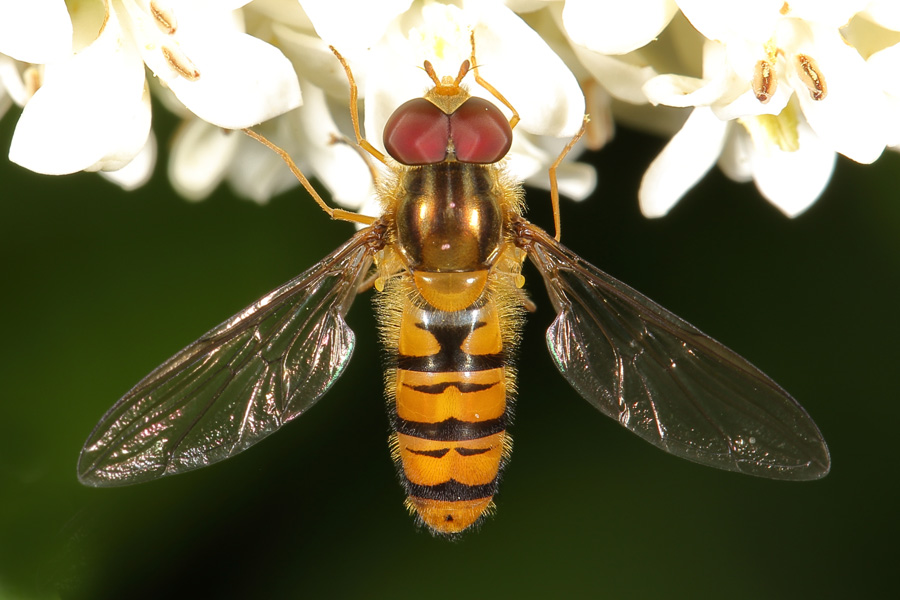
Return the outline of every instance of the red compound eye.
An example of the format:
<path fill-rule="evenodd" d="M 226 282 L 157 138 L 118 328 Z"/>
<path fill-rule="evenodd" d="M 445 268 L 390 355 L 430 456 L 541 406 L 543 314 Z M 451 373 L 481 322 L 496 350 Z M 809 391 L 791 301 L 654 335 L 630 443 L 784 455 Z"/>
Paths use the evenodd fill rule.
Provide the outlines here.
<path fill-rule="evenodd" d="M 450 119 L 446 114 L 425 98 L 416 98 L 403 104 L 395 110 L 385 125 L 383 139 L 385 148 L 392 158 L 405 165 L 421 165 L 438 163 L 445 160 L 450 136 Z"/>
<path fill-rule="evenodd" d="M 488 101 L 477 97 L 470 97 L 450 117 L 450 135 L 453 141 L 456 157 L 460 162 L 485 164 L 494 163 L 506 156 L 512 144 L 512 131 L 507 120 L 498 108 Z"/>

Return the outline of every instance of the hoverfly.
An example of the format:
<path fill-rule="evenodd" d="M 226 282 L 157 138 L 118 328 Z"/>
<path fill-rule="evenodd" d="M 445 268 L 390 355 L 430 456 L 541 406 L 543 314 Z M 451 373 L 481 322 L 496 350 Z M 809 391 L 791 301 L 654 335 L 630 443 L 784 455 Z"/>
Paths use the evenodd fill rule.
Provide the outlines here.
<path fill-rule="evenodd" d="M 281 155 L 316 201 L 332 217 L 366 225 L 347 242 L 310 269 L 257 301 L 170 358 L 136 385 L 107 412 L 85 442 L 77 469 L 81 482 L 95 487 L 131 484 L 207 466 L 244 450 L 308 410 L 343 373 L 354 347 L 354 335 L 343 320 L 365 279 L 373 280 L 382 340 L 389 352 L 386 392 L 393 429 L 389 444 L 407 495 L 406 507 L 434 533 L 452 535 L 467 529 L 492 509 L 499 473 L 511 455 L 510 412 L 515 376 L 512 364 L 526 305 L 521 269 L 526 256 L 540 271 L 557 315 L 545 336 L 551 356 L 562 375 L 592 405 L 650 443 L 670 453 L 709 466 L 773 479 L 808 480 L 823 477 L 831 467 L 828 449 L 814 421 L 791 396 L 749 362 L 636 291 L 584 261 L 560 243 L 556 168 L 584 131 L 584 125 L 550 169 L 556 237 L 523 218 L 522 189 L 503 169 L 519 114 L 478 72 L 473 38 L 471 56 L 454 76 L 438 77 L 429 61 L 423 64 L 434 85 L 427 93 L 398 107 L 384 127 L 385 156 L 360 135 L 356 85 L 347 62 L 335 51 L 350 81 L 351 114 L 357 145 L 387 167 L 377 184 L 384 214 L 376 219 L 328 207 L 284 152 L 257 134 L 245 130 Z M 510 120 L 490 101 L 471 96 L 461 82 L 471 70 L 476 82 L 514 114 Z"/>

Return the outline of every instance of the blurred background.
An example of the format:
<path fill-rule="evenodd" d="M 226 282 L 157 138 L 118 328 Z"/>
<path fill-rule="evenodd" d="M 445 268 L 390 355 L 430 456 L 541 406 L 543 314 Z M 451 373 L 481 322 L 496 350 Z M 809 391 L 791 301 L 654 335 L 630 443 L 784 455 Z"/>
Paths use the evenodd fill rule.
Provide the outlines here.
<path fill-rule="evenodd" d="M 153 184 L 129 194 L 91 174 L 45 178 L 0 161 L 0 307 L 4 336 L 0 382 L 0 598 L 280 597 L 337 598 L 580 597 L 765 598 L 887 597 L 897 564 L 897 364 L 900 333 L 900 202 L 897 191 L 900 156 L 890 153 L 868 168 L 840 159 L 831 187 L 805 215 L 790 221 L 759 197 L 752 185 L 737 185 L 714 171 L 665 218 L 651 222 L 639 215 L 636 194 L 641 174 L 665 142 L 622 129 L 607 149 L 584 157 L 597 165 L 600 181 L 596 195 L 581 204 L 563 202 L 563 242 L 590 261 L 646 294 L 751 360 L 793 394 L 816 420 L 831 448 L 833 472 L 819 483 L 780 483 L 717 471 L 668 456 L 629 433 L 582 401 L 554 369 L 542 338 L 554 315 L 535 270 L 525 272 L 538 309 L 526 325 L 514 435 L 515 452 L 501 484 L 496 515 L 455 543 L 431 537 L 408 517 L 389 453 L 376 325 L 368 296 L 359 298 L 348 318 L 359 343 L 347 373 L 309 414 L 233 460 L 186 475 L 120 489 L 87 489 L 76 482 L 75 463 L 85 438 L 109 406 L 156 365 L 212 327 L 323 257 L 350 235 L 351 226 L 332 222 L 299 190 L 261 207 L 222 190 L 200 204 L 176 198 L 164 178 L 165 154 Z M 531 220 L 552 227 L 547 194 L 529 190 Z M 15 118 L 0 122 L 1 147 L 7 149 Z"/>

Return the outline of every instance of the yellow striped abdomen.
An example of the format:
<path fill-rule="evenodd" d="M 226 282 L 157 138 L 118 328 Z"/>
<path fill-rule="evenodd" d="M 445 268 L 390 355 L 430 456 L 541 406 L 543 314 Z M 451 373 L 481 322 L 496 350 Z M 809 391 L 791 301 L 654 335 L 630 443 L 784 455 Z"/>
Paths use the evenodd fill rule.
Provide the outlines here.
<path fill-rule="evenodd" d="M 408 497 L 407 504 L 435 532 L 450 534 L 460 532 L 474 523 L 491 507 L 500 471 L 511 444 L 506 428 L 510 418 L 507 399 L 511 374 L 506 359 L 509 349 L 504 347 L 503 323 L 495 300 L 487 293 L 463 310 L 443 311 L 404 297 L 399 326 L 394 384 L 394 458 L 398 461 Z"/>

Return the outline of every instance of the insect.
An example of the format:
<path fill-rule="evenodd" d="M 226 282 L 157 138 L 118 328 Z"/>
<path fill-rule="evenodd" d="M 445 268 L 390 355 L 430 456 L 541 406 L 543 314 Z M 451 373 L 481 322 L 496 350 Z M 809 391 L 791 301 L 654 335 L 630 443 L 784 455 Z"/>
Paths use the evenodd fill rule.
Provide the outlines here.
<path fill-rule="evenodd" d="M 206 466 L 239 453 L 307 411 L 343 373 L 354 347 L 354 335 L 343 319 L 367 278 L 374 283 L 382 340 L 389 353 L 385 383 L 393 432 L 389 445 L 407 496 L 406 507 L 435 534 L 454 535 L 468 528 L 492 510 L 499 474 L 511 455 L 510 410 L 515 384 L 513 361 L 527 304 L 520 268 L 527 257 L 540 271 L 557 315 L 546 335 L 550 355 L 564 378 L 595 407 L 647 441 L 672 454 L 713 467 L 774 479 L 807 480 L 825 476 L 831 461 L 822 435 L 805 410 L 786 392 L 746 360 L 634 290 L 592 266 L 559 243 L 559 215 L 555 168 L 585 129 L 573 139 L 550 170 L 556 237 L 523 218 L 522 189 L 503 169 L 519 114 L 477 71 L 473 39 L 471 59 L 462 63 L 458 75 L 439 78 L 428 61 L 424 66 L 434 85 L 427 93 L 398 107 L 384 128 L 385 157 L 360 134 L 356 86 L 348 65 L 336 51 L 350 82 L 352 120 L 358 146 L 387 167 L 377 183 L 384 214 L 376 219 L 328 207 L 283 151 L 252 132 L 247 132 L 280 153 L 316 201 L 334 218 L 360 222 L 366 226 L 312 268 L 257 301 L 182 350 L 143 379 L 108 411 L 87 439 L 78 463 L 78 476 L 85 485 L 110 486 L 141 482 Z M 470 95 L 462 83 L 467 74 L 514 114 L 508 120 L 494 103 Z"/>

